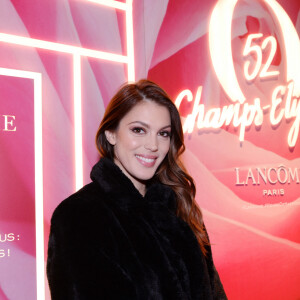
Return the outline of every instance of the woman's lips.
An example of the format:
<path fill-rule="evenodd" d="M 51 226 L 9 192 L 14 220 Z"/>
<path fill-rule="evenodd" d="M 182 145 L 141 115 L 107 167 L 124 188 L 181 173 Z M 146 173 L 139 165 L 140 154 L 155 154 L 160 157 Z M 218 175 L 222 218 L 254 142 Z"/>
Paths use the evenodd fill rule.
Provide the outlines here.
<path fill-rule="evenodd" d="M 139 162 L 143 165 L 147 167 L 153 167 L 155 164 L 157 157 L 157 156 L 141 155 L 135 155 L 135 156 Z"/>

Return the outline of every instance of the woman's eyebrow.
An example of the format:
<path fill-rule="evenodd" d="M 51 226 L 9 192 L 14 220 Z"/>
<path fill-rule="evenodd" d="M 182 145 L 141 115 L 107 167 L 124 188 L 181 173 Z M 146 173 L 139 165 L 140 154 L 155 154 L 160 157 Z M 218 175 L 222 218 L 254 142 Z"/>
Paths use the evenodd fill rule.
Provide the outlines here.
<path fill-rule="evenodd" d="M 145 127 L 148 128 L 150 127 L 148 124 L 141 121 L 134 121 L 127 124 L 130 125 L 136 123 L 140 124 Z"/>
<path fill-rule="evenodd" d="M 129 125 L 137 123 L 140 124 L 145 127 L 147 128 L 151 128 L 150 127 L 147 123 L 140 121 L 134 121 L 127 124 Z M 160 130 L 165 129 L 171 127 L 171 125 L 167 125 L 161 128 L 160 129 Z"/>

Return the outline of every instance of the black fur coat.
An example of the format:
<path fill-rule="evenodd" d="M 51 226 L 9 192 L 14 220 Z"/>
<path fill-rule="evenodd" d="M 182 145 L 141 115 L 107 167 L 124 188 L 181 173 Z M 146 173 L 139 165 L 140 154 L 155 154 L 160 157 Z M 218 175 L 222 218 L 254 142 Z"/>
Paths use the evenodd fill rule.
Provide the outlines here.
<path fill-rule="evenodd" d="M 148 300 L 227 299 L 217 272 L 214 267 L 210 247 L 207 258 L 202 255 L 196 239 L 189 226 L 175 215 L 176 204 L 173 191 L 169 188 L 160 184 L 155 184 L 149 187 L 144 197 L 137 191 L 131 182 L 110 159 L 101 159 L 94 167 L 91 173 L 92 182 L 62 202 L 55 211 L 52 218 L 48 252 L 47 272 L 52 298 L 56 300 L 95 300 L 100 299 L 115 300 Z"/>

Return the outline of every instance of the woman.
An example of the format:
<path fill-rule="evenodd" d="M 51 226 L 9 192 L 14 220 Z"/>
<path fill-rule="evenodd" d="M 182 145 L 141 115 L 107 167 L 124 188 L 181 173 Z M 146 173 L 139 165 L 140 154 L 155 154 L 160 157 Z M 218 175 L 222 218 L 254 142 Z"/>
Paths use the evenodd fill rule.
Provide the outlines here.
<path fill-rule="evenodd" d="M 180 154 L 184 151 L 183 135 L 179 113 L 167 94 L 156 84 L 147 80 L 142 80 L 138 82 L 124 85 L 113 98 L 108 106 L 96 136 L 96 143 L 102 159 L 91 170 L 92 182 L 62 202 L 55 211 L 52 218 L 48 253 L 47 272 L 52 299 L 102 299 L 155 300 L 166 299 L 175 300 L 194 299 L 227 299 L 213 262 L 207 234 L 203 222 L 201 213 L 195 202 L 195 187 L 192 179 L 185 170 L 179 159 Z"/>

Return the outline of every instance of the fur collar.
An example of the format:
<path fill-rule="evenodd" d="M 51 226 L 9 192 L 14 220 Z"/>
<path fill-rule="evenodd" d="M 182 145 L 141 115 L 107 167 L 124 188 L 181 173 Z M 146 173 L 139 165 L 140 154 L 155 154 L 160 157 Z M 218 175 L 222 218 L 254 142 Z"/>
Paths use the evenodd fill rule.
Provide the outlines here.
<path fill-rule="evenodd" d="M 154 183 L 149 186 L 144 197 L 140 194 L 131 181 L 112 160 L 105 158 L 101 158 L 99 162 L 94 166 L 91 172 L 91 177 L 92 181 L 98 183 L 104 191 L 119 207 L 127 210 L 134 207 L 140 207 L 148 204 L 149 205 L 161 204 L 167 206 L 171 210 L 175 212 L 176 206 L 175 194 L 172 189 L 167 186 L 160 183 Z"/>

